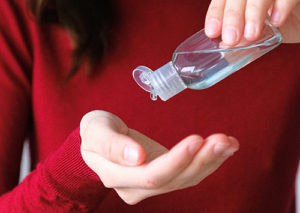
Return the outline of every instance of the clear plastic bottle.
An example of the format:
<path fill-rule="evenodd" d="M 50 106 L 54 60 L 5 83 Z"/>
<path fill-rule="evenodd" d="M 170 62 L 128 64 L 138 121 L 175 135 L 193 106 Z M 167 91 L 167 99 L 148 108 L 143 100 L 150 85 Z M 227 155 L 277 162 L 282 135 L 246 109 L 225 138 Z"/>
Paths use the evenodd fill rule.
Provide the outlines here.
<path fill-rule="evenodd" d="M 243 40 L 236 46 L 232 48 L 226 48 L 220 38 L 211 39 L 206 36 L 203 29 L 190 37 L 178 46 L 173 55 L 172 61 L 154 71 L 144 66 L 137 67 L 133 72 L 133 76 L 138 85 L 151 94 L 151 99 L 156 100 L 158 95 L 163 101 L 165 101 L 187 88 L 200 90 L 210 87 L 251 62 L 268 52 L 279 45 L 282 39 L 282 37 L 278 30 L 270 24 L 268 20 L 267 20 L 260 39 L 253 42 Z"/>

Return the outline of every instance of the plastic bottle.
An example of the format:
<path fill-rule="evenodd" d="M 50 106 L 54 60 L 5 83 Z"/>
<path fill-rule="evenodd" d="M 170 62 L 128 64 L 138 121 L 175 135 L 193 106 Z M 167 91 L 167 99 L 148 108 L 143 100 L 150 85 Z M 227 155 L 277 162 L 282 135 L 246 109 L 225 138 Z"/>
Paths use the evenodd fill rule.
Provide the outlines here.
<path fill-rule="evenodd" d="M 210 39 L 206 36 L 203 29 L 190 37 L 178 46 L 173 55 L 172 61 L 166 64 L 153 72 L 152 70 L 144 66 L 137 67 L 133 72 L 133 76 L 138 85 L 151 94 L 151 99 L 156 100 L 158 95 L 163 101 L 165 101 L 187 88 L 200 90 L 210 87 L 233 73 L 271 50 L 279 45 L 282 39 L 282 37 L 278 30 L 270 24 L 268 20 L 267 20 L 260 39 L 253 42 L 243 40 L 236 46 L 232 48 L 226 48 L 222 42 L 221 38 Z"/>

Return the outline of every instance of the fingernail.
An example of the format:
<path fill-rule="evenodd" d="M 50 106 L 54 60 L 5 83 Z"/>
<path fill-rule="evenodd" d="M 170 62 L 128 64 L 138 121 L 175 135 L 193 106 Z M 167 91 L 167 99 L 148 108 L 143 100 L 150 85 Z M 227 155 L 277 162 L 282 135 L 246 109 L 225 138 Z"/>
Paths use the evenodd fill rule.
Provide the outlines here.
<path fill-rule="evenodd" d="M 202 143 L 203 142 L 196 141 L 198 142 L 196 142 L 189 144 L 189 145 L 188 149 L 190 154 L 193 155 L 198 151 Z"/>
<path fill-rule="evenodd" d="M 233 155 L 238 149 L 239 148 L 229 148 L 230 145 L 227 143 L 217 143 L 214 147 L 214 152 L 217 156 L 228 157 Z"/>
<path fill-rule="evenodd" d="M 228 157 L 233 155 L 238 149 L 236 148 L 232 148 L 225 150 L 222 155 L 224 157 Z"/>
<path fill-rule="evenodd" d="M 127 145 L 126 147 L 125 145 L 124 152 L 124 159 L 128 164 L 133 165 L 137 164 L 138 158 L 138 153 L 137 149 L 129 145 Z"/>
<path fill-rule="evenodd" d="M 214 150 L 214 154 L 220 156 L 218 155 L 222 155 L 229 146 L 229 144 L 227 143 L 217 143 L 216 145 L 215 143 Z"/>
<path fill-rule="evenodd" d="M 213 36 L 214 35 L 218 32 L 220 27 L 220 23 L 217 19 L 213 18 L 209 20 L 206 25 L 206 30 L 205 30 L 207 35 L 209 36 Z"/>
<path fill-rule="evenodd" d="M 244 33 L 244 37 L 248 39 L 253 39 L 255 37 L 256 31 L 256 25 L 251 21 L 247 21 L 245 27 Z"/>
<path fill-rule="evenodd" d="M 226 26 L 223 32 L 222 33 L 222 39 L 224 43 L 228 44 L 232 44 L 236 42 L 237 40 L 237 32 L 235 28 L 231 26 Z"/>
<path fill-rule="evenodd" d="M 280 21 L 281 17 L 279 12 L 278 11 L 274 11 L 272 14 L 271 21 L 271 23 L 276 25 L 280 24 Z"/>
<path fill-rule="evenodd" d="M 232 136 L 228 136 L 228 138 L 232 141 L 239 141 L 234 137 Z"/>

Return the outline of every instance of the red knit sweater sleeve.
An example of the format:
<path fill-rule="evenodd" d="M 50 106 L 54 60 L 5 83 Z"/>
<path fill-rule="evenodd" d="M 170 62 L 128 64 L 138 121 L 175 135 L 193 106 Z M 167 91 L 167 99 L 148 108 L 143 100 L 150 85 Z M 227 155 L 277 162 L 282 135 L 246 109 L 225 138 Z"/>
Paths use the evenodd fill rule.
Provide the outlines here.
<path fill-rule="evenodd" d="M 0 212 L 20 212 L 24 211 L 29 212 L 85 212 L 90 211 L 99 206 L 102 200 L 109 190 L 105 188 L 97 176 L 84 162 L 81 156 L 80 149 L 80 142 L 79 129 L 76 129 L 58 150 L 48 157 L 45 162 L 38 164 L 37 168 L 26 177 L 23 182 L 10 192 L 3 195 L 0 199 Z"/>
<path fill-rule="evenodd" d="M 20 158 L 22 149 L 23 142 L 27 135 L 31 127 L 31 75 L 33 63 L 32 38 L 28 16 L 20 4 L 21 0 L 5 0 L 0 2 L 0 115 L 0 195 L 0 212 L 69 212 L 73 210 L 77 212 L 90 210 L 98 206 L 108 190 L 102 184 L 98 177 L 84 162 L 81 156 L 80 149 L 80 138 L 78 128 L 73 132 L 57 151 L 53 153 L 42 163 L 38 164 L 37 168 L 32 172 L 28 176 L 22 183 L 17 186 L 18 182 Z"/>
<path fill-rule="evenodd" d="M 0 193 L 6 192 L 15 186 L 18 182 L 20 156 L 21 156 L 22 147 L 28 128 L 30 109 L 30 87 L 29 74 L 28 70 L 31 65 L 31 57 L 29 53 L 29 48 L 26 44 L 25 39 L 22 35 L 21 29 L 18 29 L 17 16 L 13 15 L 13 11 L 7 1 L 1 1 L 0 6 L 0 98 L 0 148 Z"/>

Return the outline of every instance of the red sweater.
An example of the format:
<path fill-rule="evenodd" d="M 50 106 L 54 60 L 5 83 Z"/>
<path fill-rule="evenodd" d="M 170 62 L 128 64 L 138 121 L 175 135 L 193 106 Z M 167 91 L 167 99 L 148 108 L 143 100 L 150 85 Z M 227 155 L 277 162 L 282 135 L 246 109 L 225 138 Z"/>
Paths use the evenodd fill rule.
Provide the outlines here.
<path fill-rule="evenodd" d="M 114 45 L 102 64 L 97 67 L 99 73 L 92 78 L 85 77 L 84 70 L 80 70 L 70 82 L 64 83 L 71 61 L 70 57 L 71 47 L 69 38 L 65 31 L 58 26 L 50 25 L 43 28 L 37 27 L 26 11 L 24 5 L 25 0 L 1 0 L 0 5 L 0 154 L 0 190 L 2 194 L 0 201 L 0 212 L 84 212 L 90 210 L 102 212 L 166 212 L 239 213 L 294 212 L 294 185 L 300 150 L 299 112 L 300 106 L 299 96 L 300 77 L 299 58 L 300 44 L 282 45 L 245 68 L 209 89 L 197 91 L 186 90 L 166 102 L 152 102 L 147 94 L 136 85 L 132 78 L 131 72 L 137 65 L 147 65 L 154 69 L 170 61 L 173 50 L 183 40 L 203 27 L 205 14 L 209 1 L 189 0 L 142 1 L 134 0 L 120 1 L 118 5 L 121 23 L 114 29 L 115 36 Z M 203 181 L 198 186 L 150 198 L 134 206 L 127 205 L 118 197 L 114 190 L 105 188 L 95 173 L 86 166 L 81 157 L 80 150 L 80 139 L 78 127 L 82 116 L 93 109 L 99 109 L 111 112 L 122 118 L 129 126 L 151 137 L 170 148 L 185 136 L 194 133 L 200 134 L 205 137 L 212 133 L 221 132 L 237 137 L 241 145 L 239 152 L 214 173 Z M 23 141 L 26 137 L 30 139 L 33 170 L 21 184 L 17 185 L 20 159 Z"/>

